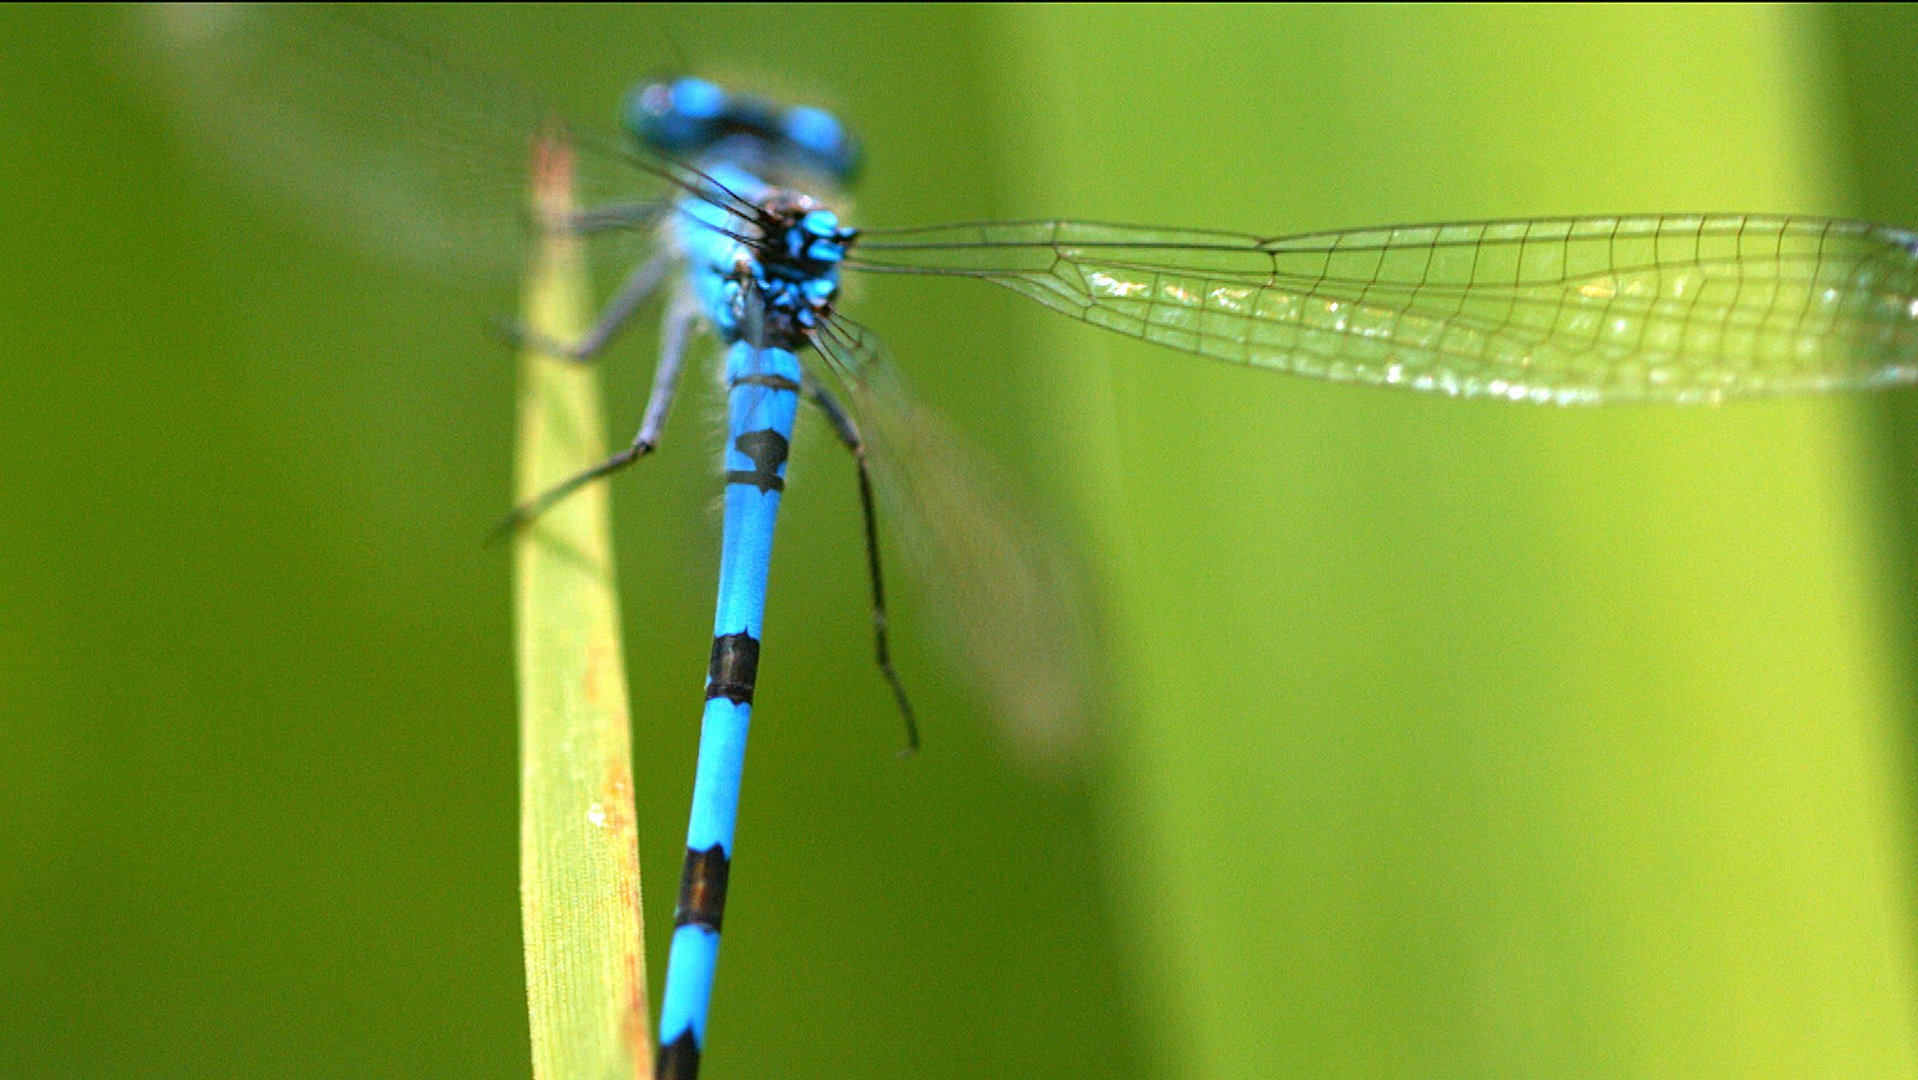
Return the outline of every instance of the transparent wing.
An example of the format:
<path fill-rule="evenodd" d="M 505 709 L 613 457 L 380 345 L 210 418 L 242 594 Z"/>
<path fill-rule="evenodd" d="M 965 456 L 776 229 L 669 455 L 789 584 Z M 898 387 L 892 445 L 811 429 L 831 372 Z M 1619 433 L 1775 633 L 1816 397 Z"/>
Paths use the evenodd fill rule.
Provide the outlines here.
<path fill-rule="evenodd" d="M 934 415 L 914 401 L 870 332 L 836 316 L 815 341 L 861 434 L 888 525 L 898 535 L 931 601 L 926 607 L 955 648 L 941 651 L 965 661 L 958 673 L 972 678 L 1023 761 L 1044 766 L 1059 762 L 1078 746 L 1096 706 L 1088 606 L 1077 566 L 1012 493 L 1014 489 Z"/>
<path fill-rule="evenodd" d="M 430 275 L 450 279 L 509 279 L 521 269 L 527 229 L 526 196 L 529 156 L 534 136 L 561 126 L 576 150 L 580 205 L 619 208 L 619 213 L 596 220 L 595 247 L 637 249 L 651 230 L 644 229 L 662 212 L 676 164 L 559 120 L 550 108 L 507 82 L 451 64 L 432 48 L 408 12 L 309 7 L 182 5 L 141 9 L 143 35 L 183 126 L 213 148 L 213 167 L 236 169 L 285 198 L 324 233 L 351 237 L 361 247 Z"/>
<path fill-rule="evenodd" d="M 1270 238 L 1221 233 L 1072 222 L 980 223 L 864 233 L 850 263 L 865 271 L 967 276 L 991 281 L 1094 325 L 1215 359 L 1327 379 L 1407 387 L 1450 395 L 1564 403 L 1632 401 L 1710 402 L 1729 397 L 1880 387 L 1918 379 L 1918 235 L 1884 226 L 1816 218 L 1736 215 L 1669 215 L 1425 225 Z"/>

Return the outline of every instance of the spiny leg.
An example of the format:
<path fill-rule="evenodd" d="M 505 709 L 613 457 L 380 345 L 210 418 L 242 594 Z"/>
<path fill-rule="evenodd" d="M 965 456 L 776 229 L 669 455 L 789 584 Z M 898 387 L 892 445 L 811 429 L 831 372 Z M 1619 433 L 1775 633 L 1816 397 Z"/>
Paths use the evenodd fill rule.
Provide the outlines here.
<path fill-rule="evenodd" d="M 563 229 L 574 234 L 587 235 L 599 232 L 646 228 L 655 224 L 674 207 L 670 202 L 659 200 L 648 200 L 639 202 L 617 203 L 575 211 L 562 221 Z"/>
<path fill-rule="evenodd" d="M 624 468 L 656 449 L 674 396 L 686 346 L 699 315 L 697 306 L 688 295 L 678 294 L 663 319 L 660 352 L 653 383 L 639 433 L 628 447 L 555 485 L 516 508 L 493 529 L 492 535 L 497 537 L 517 529 L 584 485 Z"/>
<path fill-rule="evenodd" d="M 806 380 L 805 389 L 809 397 L 825 416 L 841 442 L 852 453 L 856 466 L 872 595 L 876 662 L 893 692 L 906 726 L 907 744 L 900 756 L 909 756 L 918 750 L 920 743 L 915 714 L 903 683 L 891 661 L 889 645 L 888 622 L 877 530 L 875 505 L 864 443 L 853 421 L 831 394 L 813 380 Z"/>
<path fill-rule="evenodd" d="M 500 328 L 505 337 L 516 346 L 533 348 L 552 356 L 577 363 L 586 363 L 596 358 L 630 319 L 639 306 L 656 290 L 673 263 L 674 257 L 670 251 L 660 251 L 635 266 L 606 305 L 595 325 L 573 342 L 559 342 L 513 322 L 504 322 Z"/>

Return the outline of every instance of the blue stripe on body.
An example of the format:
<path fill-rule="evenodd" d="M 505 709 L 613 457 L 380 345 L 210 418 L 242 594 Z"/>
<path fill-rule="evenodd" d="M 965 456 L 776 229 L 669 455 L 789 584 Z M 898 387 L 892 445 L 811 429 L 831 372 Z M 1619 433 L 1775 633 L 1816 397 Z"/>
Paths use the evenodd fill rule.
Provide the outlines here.
<path fill-rule="evenodd" d="M 724 869 L 731 856 L 751 708 L 750 690 L 761 631 L 774 528 L 782 491 L 787 447 L 793 431 L 801 371 L 792 351 L 735 341 L 727 348 L 726 375 L 730 387 L 726 493 L 715 631 L 714 672 L 745 676 L 736 683 L 716 685 L 710 672 L 688 834 L 689 876 L 717 862 L 719 877 L 716 889 L 689 880 L 680 894 L 708 898 L 709 909 L 677 912 L 661 1009 L 661 1039 L 662 1053 L 661 1076 L 692 1077 L 703 1043 L 718 949 L 718 914 L 724 898 Z"/>
<path fill-rule="evenodd" d="M 668 970 L 662 1002 L 661 1016 L 662 1048 L 686 1033 L 691 1032 L 695 1048 L 703 1047 L 705 1030 L 719 943 L 719 933 L 705 926 L 688 925 L 675 928 L 670 947 Z"/>

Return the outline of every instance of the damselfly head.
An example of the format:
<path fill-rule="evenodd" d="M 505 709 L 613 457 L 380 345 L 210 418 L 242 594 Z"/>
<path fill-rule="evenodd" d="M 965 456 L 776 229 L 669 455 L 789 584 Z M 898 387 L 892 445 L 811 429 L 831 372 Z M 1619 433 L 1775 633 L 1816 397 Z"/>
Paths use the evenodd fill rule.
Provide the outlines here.
<path fill-rule="evenodd" d="M 789 166 L 821 173 L 839 185 L 851 182 L 861 161 L 858 143 L 838 119 L 826 111 L 810 106 L 782 106 L 757 96 L 731 92 L 710 81 L 690 76 L 644 83 L 628 94 L 624 112 L 626 125 L 635 138 L 652 149 L 680 157 L 699 157 L 723 141 L 747 142 L 755 154 Z"/>

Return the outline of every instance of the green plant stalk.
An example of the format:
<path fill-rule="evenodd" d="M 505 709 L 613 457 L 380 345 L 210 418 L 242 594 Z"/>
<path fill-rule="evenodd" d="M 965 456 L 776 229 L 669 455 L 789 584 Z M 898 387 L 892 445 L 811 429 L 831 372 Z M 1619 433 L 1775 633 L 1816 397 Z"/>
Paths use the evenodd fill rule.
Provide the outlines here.
<path fill-rule="evenodd" d="M 514 543 L 516 644 L 521 730 L 521 899 L 534 1077 L 538 1080 L 649 1078 L 653 1072 L 633 795 L 627 683 L 623 671 L 606 489 L 593 483 L 518 530 Z M 522 355 L 516 490 L 521 503 L 602 457 L 606 451 L 597 381 L 591 369 L 528 349 Z M 527 277 L 523 312 L 533 340 L 573 340 L 584 329 L 588 295 L 584 262 L 575 236 L 548 228 Z M 549 222 L 570 210 L 570 155 L 550 142 L 535 153 L 535 209 Z"/>

